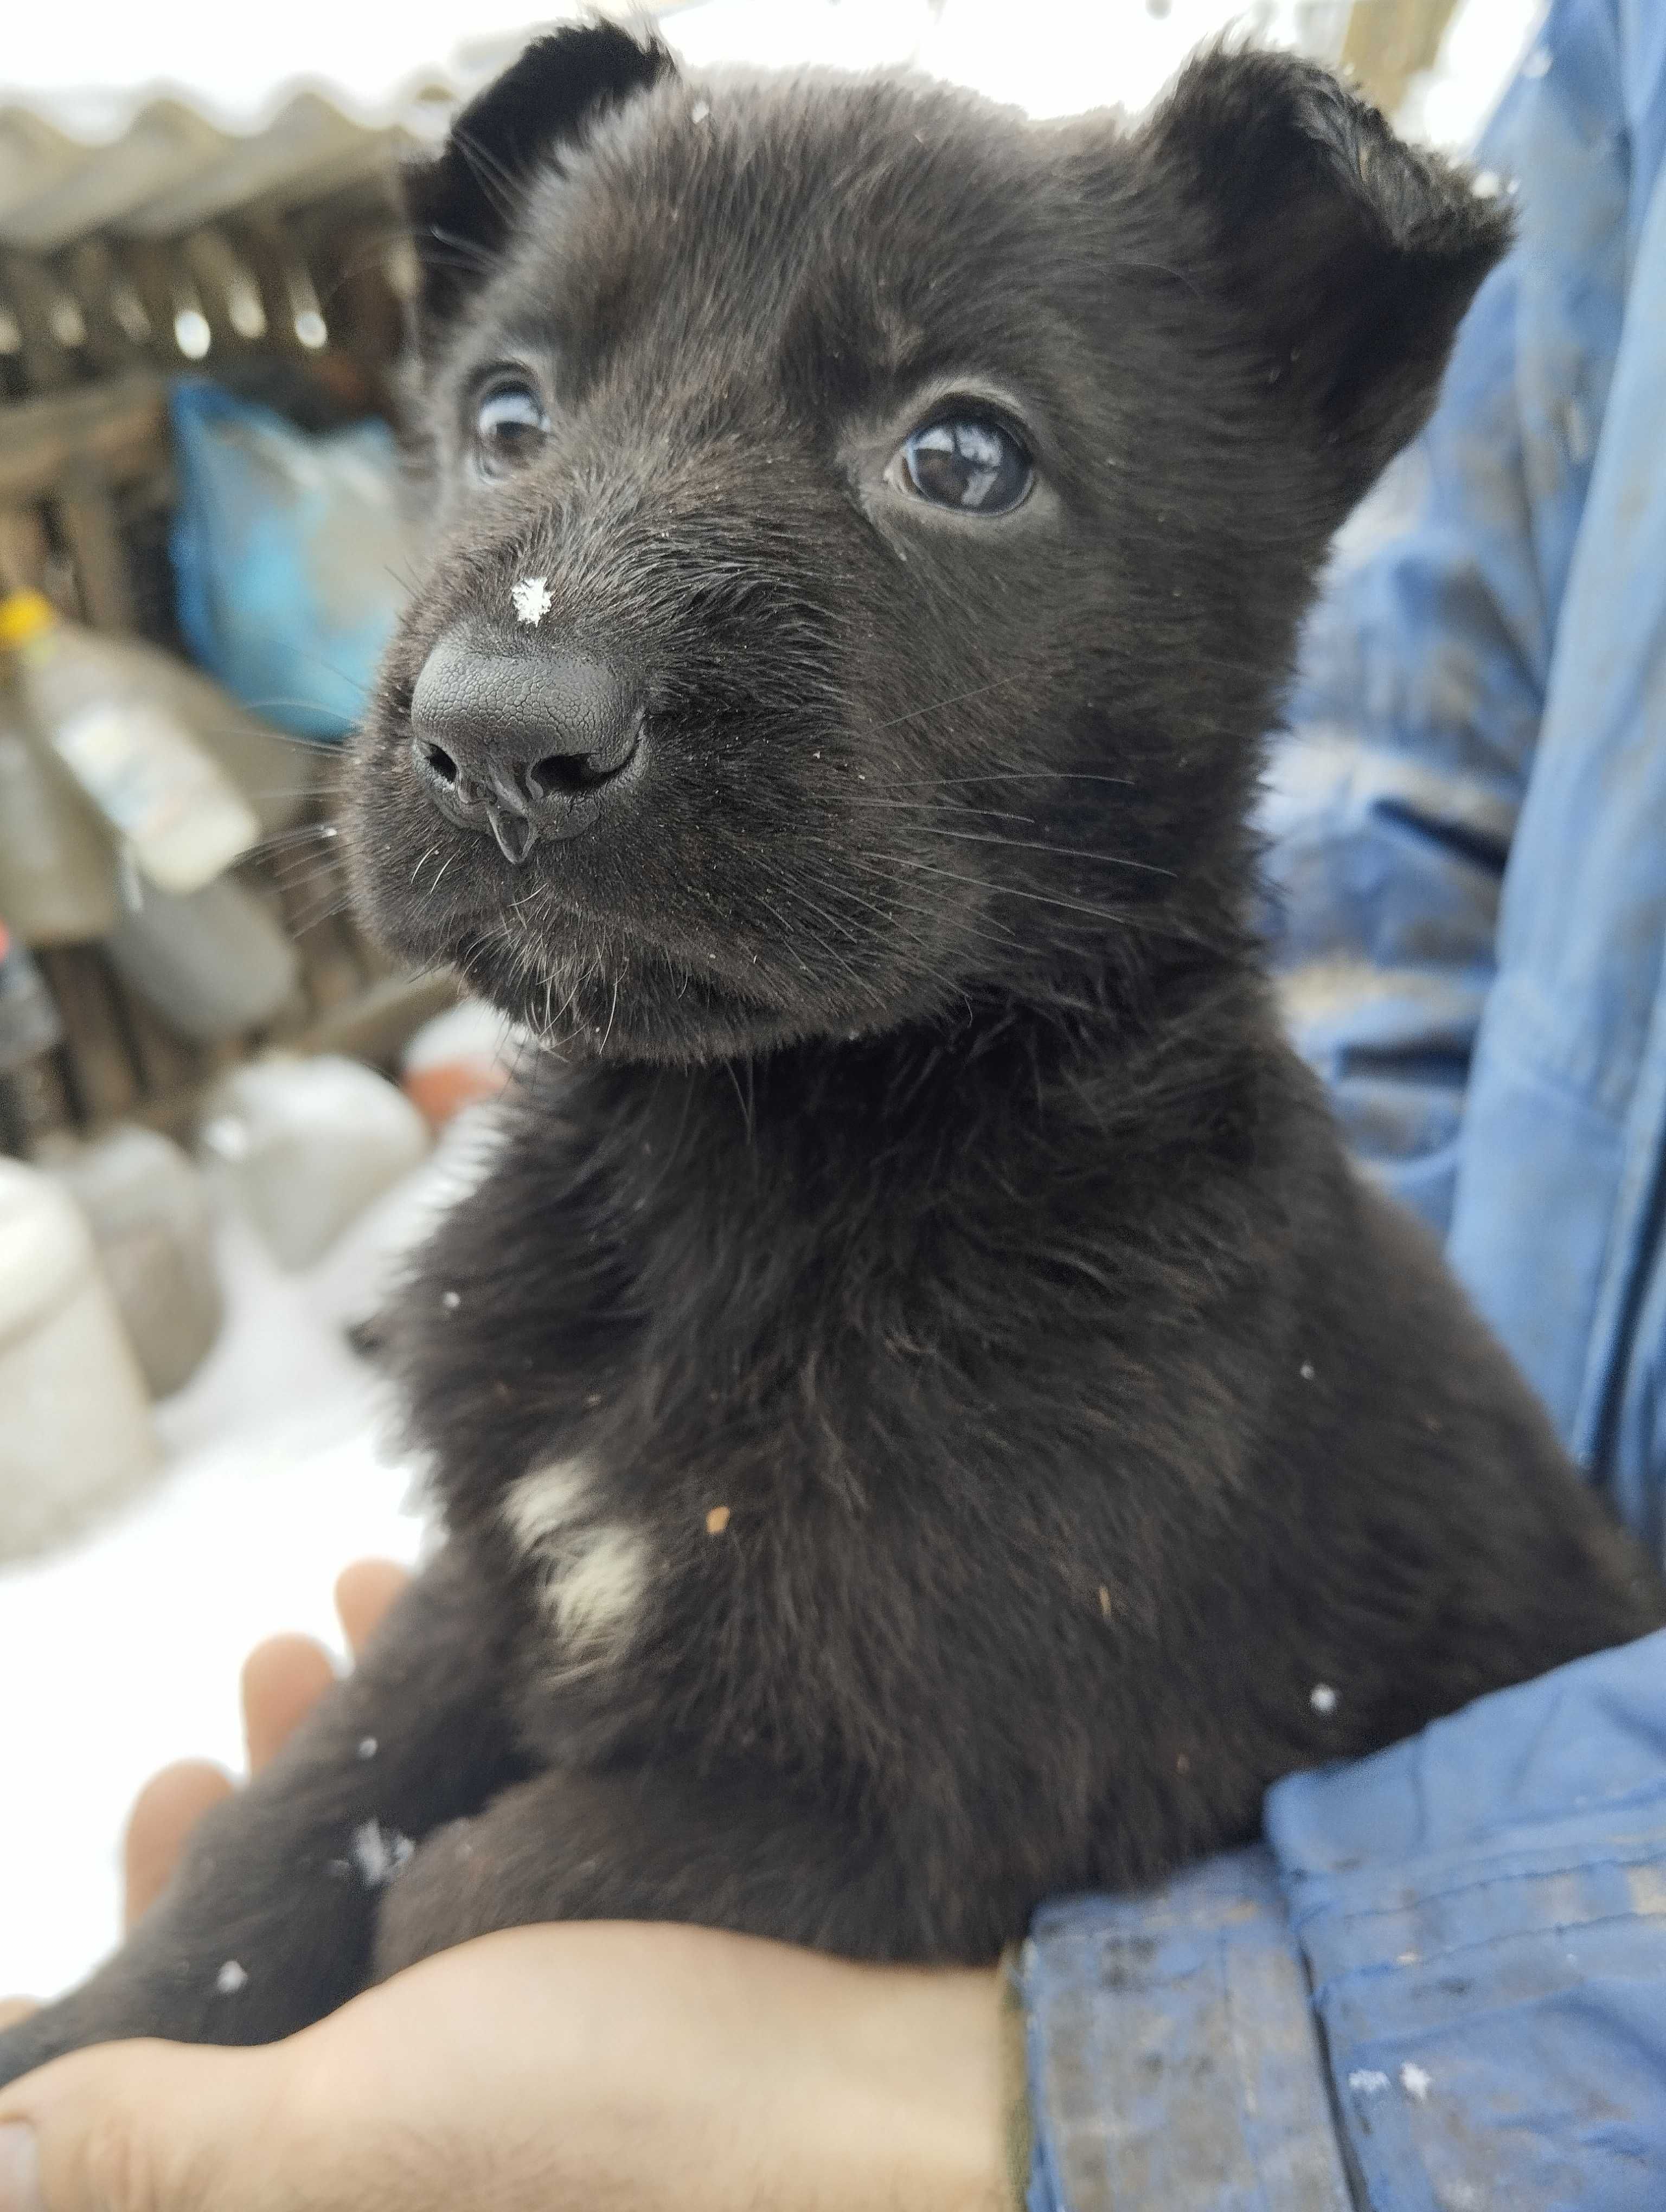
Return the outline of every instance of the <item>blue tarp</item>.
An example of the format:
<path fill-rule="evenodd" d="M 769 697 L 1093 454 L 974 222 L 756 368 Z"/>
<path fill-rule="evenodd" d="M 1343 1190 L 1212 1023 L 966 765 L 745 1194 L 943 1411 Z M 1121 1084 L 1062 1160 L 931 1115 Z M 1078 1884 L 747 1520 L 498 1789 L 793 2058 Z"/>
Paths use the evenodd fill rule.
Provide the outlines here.
<path fill-rule="evenodd" d="M 323 434 L 306 434 L 270 410 L 241 401 L 204 380 L 183 380 L 173 386 L 171 404 L 179 491 L 172 543 L 179 627 L 193 658 L 253 712 L 304 738 L 337 739 L 358 722 L 384 647 L 406 595 L 398 466 L 392 432 L 377 420 Z"/>

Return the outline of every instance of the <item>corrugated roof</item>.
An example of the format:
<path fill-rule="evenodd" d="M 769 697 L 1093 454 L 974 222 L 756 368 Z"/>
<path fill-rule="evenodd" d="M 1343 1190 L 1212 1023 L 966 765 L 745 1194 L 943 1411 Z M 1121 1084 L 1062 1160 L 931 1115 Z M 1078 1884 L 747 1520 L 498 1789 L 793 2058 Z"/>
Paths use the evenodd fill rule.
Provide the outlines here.
<path fill-rule="evenodd" d="M 281 210 L 377 173 L 436 137 L 456 103 L 503 65 L 533 30 L 575 12 L 581 0 L 556 0 L 539 25 L 480 40 L 446 69 L 417 76 L 389 98 L 356 97 L 322 80 L 292 83 L 278 91 L 257 116 L 229 116 L 198 93 L 170 84 L 124 94 L 0 95 L 0 246 L 49 253 L 97 230 L 147 240 L 173 237 L 255 204 Z M 992 10 L 915 0 L 931 34 L 919 57 L 924 65 L 981 82 L 980 61 L 994 69 L 986 89 L 1010 97 L 1011 55 L 999 40 L 988 55 Z M 1340 46 L 1351 0 L 1260 0 L 1262 33 L 1330 57 Z M 1150 44 L 1157 40 L 1164 76 L 1195 37 L 1228 11 L 1220 0 L 1150 0 L 1131 21 Z M 1420 101 L 1441 94 L 1439 139 L 1462 141 L 1490 101 L 1504 58 L 1479 71 L 1470 37 L 1456 74 L 1486 95 L 1455 102 L 1448 58 L 1420 87 Z M 747 31 L 732 0 L 620 0 L 620 12 L 680 17 L 697 51 L 696 26 L 708 21 L 720 46 Z M 1458 6 L 1457 31 L 1485 15 L 1486 25 L 1532 12 L 1541 0 L 1488 0 L 1487 9 Z M 801 44 L 813 27 L 827 44 L 830 0 L 793 25 Z M 1123 39 L 1096 16 L 1100 43 L 1122 56 Z M 1081 98 L 1109 97 L 1106 87 L 1084 83 Z M 783 24 L 769 15 L 779 45 Z"/>
<path fill-rule="evenodd" d="M 152 85 L 131 94 L 98 93 L 6 96 L 0 84 L 0 246 L 48 253 L 98 230 L 143 240 L 170 238 L 255 204 L 280 210 L 376 173 L 438 137 L 455 106 L 514 57 L 526 36 L 574 10 L 557 3 L 525 30 L 473 42 L 447 69 L 421 73 L 385 100 L 362 101 L 320 78 L 279 86 L 257 116 L 228 116 L 200 94 L 177 85 Z M 690 0 L 636 0 L 630 12 L 671 15 L 684 12 Z"/>
<path fill-rule="evenodd" d="M 299 88 L 283 99 L 262 126 L 247 131 L 229 131 L 179 95 L 147 98 L 115 135 L 93 142 L 76 136 L 36 106 L 0 105 L 0 243 L 37 252 L 54 250 L 97 228 L 142 238 L 169 237 L 255 202 L 282 207 L 378 172 L 430 138 L 452 103 L 455 88 L 441 85 L 399 114 L 366 120 L 339 104 L 323 88 Z"/>

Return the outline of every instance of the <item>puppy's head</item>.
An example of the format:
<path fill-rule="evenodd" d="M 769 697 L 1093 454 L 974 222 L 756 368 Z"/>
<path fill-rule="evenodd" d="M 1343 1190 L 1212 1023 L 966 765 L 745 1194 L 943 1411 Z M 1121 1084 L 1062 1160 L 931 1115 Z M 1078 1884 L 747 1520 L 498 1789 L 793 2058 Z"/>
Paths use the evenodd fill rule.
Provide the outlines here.
<path fill-rule="evenodd" d="M 1045 994 L 1138 969 L 1146 947 L 1229 931 L 1245 888 L 1243 820 L 1265 726 L 1329 534 L 1426 412 L 1459 316 L 1504 242 L 1503 220 L 1316 70 L 1271 54 L 1212 52 L 1193 64 L 1153 120 L 1131 134 L 1108 116 L 1039 126 L 969 95 L 908 77 L 682 78 L 662 50 L 597 26 L 544 38 L 462 115 L 446 151 L 410 186 L 424 283 L 418 310 L 419 412 L 430 451 L 430 564 L 391 653 L 356 763 L 358 872 L 371 919 L 407 955 L 447 961 L 563 1048 L 689 1059 L 880 1029 L 991 994 Z"/>

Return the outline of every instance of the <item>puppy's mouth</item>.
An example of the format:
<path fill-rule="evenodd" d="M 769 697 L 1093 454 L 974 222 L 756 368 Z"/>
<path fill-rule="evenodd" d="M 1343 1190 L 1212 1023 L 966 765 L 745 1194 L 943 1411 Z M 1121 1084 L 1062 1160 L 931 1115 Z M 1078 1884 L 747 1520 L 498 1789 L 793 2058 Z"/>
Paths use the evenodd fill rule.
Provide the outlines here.
<path fill-rule="evenodd" d="M 804 952 L 787 953 L 745 883 L 763 863 L 762 851 L 696 828 L 689 819 L 698 801 L 653 792 L 652 740 L 635 739 L 601 763 L 579 757 L 471 768 L 395 714 L 360 757 L 354 849 L 361 903 L 377 930 L 407 960 L 453 969 L 467 985 L 561 1055 L 701 1059 L 769 1044 L 815 1027 L 815 988 Z"/>
<path fill-rule="evenodd" d="M 704 965 L 690 947 L 674 954 L 641 938 L 614 929 L 577 925 L 567 945 L 553 945 L 547 931 L 524 931 L 505 916 L 492 926 L 466 931 L 447 947 L 447 958 L 473 991 L 512 1016 L 538 1045 L 564 1058 L 630 1057 L 702 1059 L 776 1041 L 795 1028 L 789 1012 L 761 991 L 749 990 L 713 959 Z"/>

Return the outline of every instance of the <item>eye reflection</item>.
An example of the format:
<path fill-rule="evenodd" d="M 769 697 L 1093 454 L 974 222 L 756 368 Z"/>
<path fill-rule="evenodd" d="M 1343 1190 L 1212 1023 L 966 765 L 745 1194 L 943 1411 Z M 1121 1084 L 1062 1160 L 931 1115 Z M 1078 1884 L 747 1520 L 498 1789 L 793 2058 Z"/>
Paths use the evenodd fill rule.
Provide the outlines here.
<path fill-rule="evenodd" d="M 1031 488 L 1034 473 L 1028 456 L 1012 434 L 987 416 L 945 416 L 914 432 L 903 447 L 901 459 L 907 482 L 917 495 L 936 505 L 978 514 L 1002 514 L 1018 505 Z"/>
<path fill-rule="evenodd" d="M 538 450 L 549 431 L 548 417 L 536 390 L 523 379 L 505 379 L 493 385 L 482 397 L 476 410 L 475 434 L 483 466 L 489 474 L 498 474 L 525 462 Z"/>

